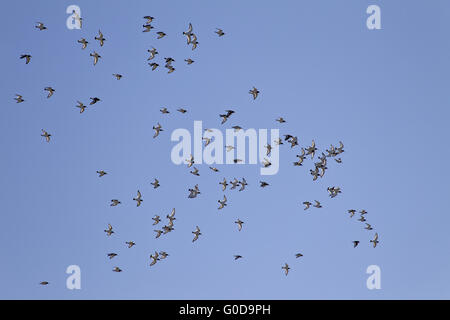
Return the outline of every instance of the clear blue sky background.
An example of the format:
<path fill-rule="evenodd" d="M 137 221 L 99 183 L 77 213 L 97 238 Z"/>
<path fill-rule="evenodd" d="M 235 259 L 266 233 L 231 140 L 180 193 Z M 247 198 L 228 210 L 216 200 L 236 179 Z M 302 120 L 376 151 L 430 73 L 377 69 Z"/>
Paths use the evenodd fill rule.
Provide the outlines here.
<path fill-rule="evenodd" d="M 0 298 L 60 299 L 253 299 L 335 299 L 450 298 L 448 183 L 449 94 L 448 83 L 450 48 L 449 33 L 450 5 L 448 1 L 169 1 L 78 1 L 8 1 L 2 4 L 0 97 L 2 102 L 0 146 L 0 212 Z M 313 183 L 309 174 L 311 159 L 300 168 L 291 166 L 296 154 L 285 144 L 281 149 L 279 174 L 260 178 L 258 165 L 220 166 L 220 173 L 211 172 L 205 165 L 199 166 L 201 177 L 194 177 L 185 166 L 172 165 L 170 134 L 176 128 L 192 129 L 194 120 L 203 120 L 204 127 L 221 127 L 218 114 L 229 108 L 237 111 L 227 124 L 251 128 L 280 128 L 282 133 L 297 134 L 303 147 L 315 139 L 321 150 L 342 140 L 346 146 L 342 165 L 331 162 L 324 178 Z M 218 212 L 216 201 L 224 196 L 218 183 L 222 178 L 245 177 L 249 183 L 246 192 L 228 191 L 229 206 Z M 164 217 L 174 206 L 177 210 L 174 232 L 155 240 L 151 217 L 158 214 Z M 168 56 L 175 57 L 175 73 L 168 75 L 163 67 L 152 72 L 147 65 L 148 48 L 158 48 L 157 62 Z M 66 29 L 66 6 L 79 4 L 85 24 L 81 30 Z M 369 31 L 366 27 L 366 9 L 371 3 L 380 5 L 382 12 L 382 30 Z M 82 290 L 66 290 L 66 267 L 74 263 L 82 267 Z M 381 290 L 366 289 L 366 268 L 373 264 L 381 266 Z M 376 229 L 369 232 L 345 211 L 351 208 L 368 210 L 367 220 Z M 200 44 L 197 50 L 191 52 L 182 33 L 191 21 Z M 75 107 L 77 99 L 86 103 L 95 95 L 103 101 L 80 115 Z M 171 256 L 150 268 L 148 255 L 156 250 L 166 250 Z M 144 14 L 156 17 L 152 33 L 141 33 Z M 303 211 L 302 201 L 322 200 L 323 208 Z M 197 199 L 187 199 L 188 189 L 198 182 L 202 193 Z M 333 200 L 327 196 L 327 186 L 340 186 L 344 192 Z M 107 40 L 101 49 L 93 38 L 101 28 Z M 138 209 L 132 199 L 138 189 L 142 190 L 144 203 Z M 159 121 L 166 130 L 154 140 L 152 126 Z M 380 245 L 374 250 L 368 242 L 376 230 L 380 235 Z M 247 92 L 253 85 L 262 91 L 255 102 Z M 95 68 L 89 53 L 95 50 L 103 56 Z M 193 245 L 191 232 L 199 225 L 203 234 Z M 48 145 L 40 135 L 42 127 L 54 136 Z M 40 32 L 33 27 L 35 22 L 44 21 L 49 30 Z M 18 57 L 25 52 L 34 56 L 28 66 Z M 110 222 L 117 232 L 108 238 L 103 231 Z M 285 261 L 293 268 L 287 278 L 280 270 Z M 51 99 L 46 98 L 45 86 L 52 86 L 57 90 Z M 149 183 L 157 176 L 162 186 L 155 191 Z M 77 42 L 82 36 L 90 41 L 85 51 Z M 238 218 L 246 222 L 241 233 L 233 222 Z M 13 99 L 16 93 L 21 93 L 26 101 L 17 105 Z M 111 209 L 109 201 L 117 197 L 123 205 Z M 104 168 L 109 174 L 99 180 L 95 171 Z M 162 29 L 168 37 L 157 41 L 155 32 Z M 218 39 L 214 28 L 221 27 L 227 34 Z M 288 122 L 280 126 L 273 119 L 283 115 Z M 261 179 L 272 184 L 263 190 L 257 184 Z M 163 116 L 158 110 L 165 105 L 172 113 Z M 189 56 L 196 61 L 189 67 L 182 61 Z M 137 246 L 128 250 L 124 242 L 134 240 Z M 116 251 L 119 256 L 110 261 L 105 254 Z M 174 111 L 180 106 L 190 110 L 186 115 Z M 117 72 L 125 75 L 119 82 L 111 76 Z M 116 264 L 125 271 L 119 274 L 111 271 Z M 361 240 L 360 247 L 353 249 L 351 240 Z M 234 261 L 233 254 L 242 254 L 245 259 Z M 51 283 L 46 288 L 38 285 L 43 279 Z M 294 253 L 302 252 L 305 256 L 295 260 Z"/>

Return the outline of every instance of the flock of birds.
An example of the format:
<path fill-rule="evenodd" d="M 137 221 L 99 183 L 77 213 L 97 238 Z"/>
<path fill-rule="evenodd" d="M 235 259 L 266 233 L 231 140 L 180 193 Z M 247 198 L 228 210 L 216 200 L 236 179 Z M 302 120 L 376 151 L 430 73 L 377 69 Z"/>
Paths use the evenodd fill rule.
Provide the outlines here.
<path fill-rule="evenodd" d="M 340 141 L 338 146 L 332 145 L 317 157 L 318 161 L 313 163 L 315 168 L 309 170 L 313 181 L 324 177 L 329 159 L 333 159 L 338 164 L 342 163 L 341 155 L 344 151 L 344 144 Z M 293 166 L 303 166 L 303 162 L 309 155 L 312 162 L 318 151 L 314 139 L 309 146 L 301 147 L 297 136 L 286 134 L 272 143 L 278 145 L 289 144 L 291 149 L 300 149 L 300 153 L 296 155 L 297 160 L 293 162 Z M 160 215 L 156 215 L 152 218 L 156 238 L 174 231 L 175 208 L 170 213 L 166 215 L 167 223 L 163 224 Z M 241 180 L 224 178 L 218 183 L 224 193 L 228 186 L 232 190 L 244 191 L 248 184 L 244 176 Z M 187 40 L 187 45 L 191 45 L 194 51 L 199 45 L 198 39 L 193 31 L 193 27 L 190 22 L 188 28 L 183 34 Z M 372 226 L 368 223 L 365 217 L 368 212 L 363 209 L 358 211 L 354 209 L 349 209 L 350 219 L 358 212 L 361 217 L 357 220 L 365 224 L 365 230 L 373 230 Z M 158 262 L 166 258 L 170 255 L 164 251 L 156 251 L 149 256 L 150 260 L 149 266 L 153 266 Z M 144 16 L 143 32 L 150 32 L 155 28 L 152 24 L 155 18 L 151 16 Z M 200 176 L 199 169 L 194 166 L 195 160 L 192 154 L 186 161 L 187 167 L 191 169 L 190 173 L 196 176 Z M 314 204 L 309 201 L 303 201 L 304 211 L 312 208 L 323 208 L 320 201 L 314 199 Z M 188 198 L 193 199 L 201 194 L 198 183 L 192 188 L 188 189 Z M 327 188 L 330 198 L 335 198 L 343 191 L 337 186 L 331 186 Z M 175 67 L 171 64 L 176 61 L 171 57 L 167 57 L 164 62 L 169 74 L 175 71 Z M 225 113 L 219 115 L 222 125 L 236 112 L 232 110 L 225 110 Z M 100 29 L 94 38 L 102 48 L 105 43 L 106 39 Z M 144 200 L 141 192 L 137 189 L 137 194 L 132 200 L 136 202 L 136 206 L 140 207 Z M 196 242 L 202 234 L 200 227 L 196 226 L 192 232 L 193 236 L 192 242 Z M 218 211 L 227 207 L 228 199 L 225 194 L 222 199 L 218 200 Z M 153 138 L 158 137 L 163 130 L 159 122 L 152 127 L 155 132 Z M 90 55 L 94 59 L 92 64 L 96 65 L 102 56 L 94 50 Z M 248 93 L 256 100 L 261 92 L 254 86 Z M 149 61 L 154 59 L 160 53 L 153 47 L 147 51 L 150 53 Z M 108 237 L 115 233 L 113 226 L 109 223 L 104 231 Z M 50 142 L 52 135 L 43 129 L 41 135 L 46 142 Z M 47 98 L 51 98 L 55 92 L 54 88 L 45 86 L 44 90 L 48 93 Z M 87 107 L 83 102 L 78 101 L 76 106 L 82 114 Z M 29 64 L 32 58 L 31 54 L 22 54 L 19 59 L 25 59 L 25 63 Z M 84 37 L 77 41 L 85 50 L 89 43 Z M 379 241 L 377 232 L 370 241 L 375 249 Z M 243 229 L 244 221 L 237 219 L 235 223 L 239 232 Z M 48 29 L 41 21 L 35 26 L 40 32 Z M 101 101 L 99 97 L 91 97 L 89 107 Z M 110 207 L 121 205 L 120 199 L 111 199 Z M 281 268 L 287 276 L 291 268 L 286 262 Z M 159 179 L 155 178 L 151 184 L 155 190 L 160 187 Z M 95 173 L 101 178 L 108 174 L 105 170 L 99 170 Z M 22 95 L 16 94 L 15 101 L 22 104 L 24 100 Z M 267 157 L 271 154 L 272 144 L 265 145 Z M 155 62 L 149 62 L 148 64 L 153 71 L 160 65 Z M 119 254 L 110 251 L 106 256 L 111 260 Z M 224 36 L 225 32 L 217 27 L 215 33 L 220 37 Z M 132 241 L 126 241 L 125 245 L 130 249 L 137 244 Z M 261 188 L 269 187 L 269 183 L 265 181 L 258 181 Z M 270 161 L 265 158 L 262 164 L 265 168 L 271 166 Z M 165 37 L 166 33 L 159 31 L 156 39 L 161 39 Z M 205 146 L 211 143 L 211 138 L 204 136 Z M 169 110 L 165 107 L 160 110 L 162 114 L 170 114 Z M 276 121 L 281 124 L 287 122 L 283 117 L 279 117 Z M 114 73 L 113 76 L 118 80 L 122 79 L 122 74 Z M 116 265 L 111 271 L 120 272 L 124 271 Z M 195 62 L 190 57 L 184 60 L 189 65 Z M 353 247 L 356 248 L 361 241 L 353 239 Z M 75 19 L 82 25 L 82 18 L 75 14 Z M 180 107 L 177 111 L 183 114 L 189 111 Z M 234 146 L 225 146 L 227 152 L 233 151 Z M 235 254 L 234 260 L 242 259 L 243 255 Z M 219 172 L 218 168 L 210 166 L 209 168 L 214 172 Z M 233 126 L 233 130 L 243 130 L 241 126 Z M 296 258 L 304 257 L 302 253 L 295 253 Z M 40 285 L 48 285 L 49 281 L 41 281 Z M 234 163 L 242 162 L 242 159 L 234 159 Z M 211 132 L 210 128 L 204 131 Z M 162 226 L 156 229 L 158 225 Z"/>

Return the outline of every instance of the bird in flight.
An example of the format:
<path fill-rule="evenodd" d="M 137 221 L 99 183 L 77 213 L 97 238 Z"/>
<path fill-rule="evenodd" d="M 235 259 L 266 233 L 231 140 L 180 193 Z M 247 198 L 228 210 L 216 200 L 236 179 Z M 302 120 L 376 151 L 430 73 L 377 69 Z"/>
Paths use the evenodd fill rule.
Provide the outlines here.
<path fill-rule="evenodd" d="M 278 121 L 280 123 L 285 123 L 286 121 L 283 117 L 279 117 L 279 118 L 275 120 Z"/>
<path fill-rule="evenodd" d="M 152 71 L 153 71 L 160 65 L 154 62 L 152 63 L 148 63 L 150 67 L 151 66 L 152 67 Z"/>
<path fill-rule="evenodd" d="M 153 46 L 151 50 L 146 50 L 150 53 L 150 57 L 146 60 L 150 60 L 154 59 L 156 54 L 158 54 L 157 50 L 156 50 Z"/>
<path fill-rule="evenodd" d="M 159 238 L 163 232 L 161 231 L 163 230 L 155 230 L 153 231 L 157 233 L 157 236 L 156 234 L 155 238 Z"/>
<path fill-rule="evenodd" d="M 27 65 L 28 63 L 29 65 L 30 60 L 32 56 L 28 54 L 24 54 L 20 56 L 20 59 L 25 59 Z"/>
<path fill-rule="evenodd" d="M 152 186 L 153 184 L 154 189 L 158 188 L 160 186 L 159 181 L 158 179 L 154 178 L 154 182 L 151 182 Z"/>
<path fill-rule="evenodd" d="M 40 284 L 41 285 L 45 286 L 49 284 L 49 282 L 47 281 L 44 281 L 40 282 Z"/>
<path fill-rule="evenodd" d="M 227 207 L 227 199 L 225 195 L 224 196 L 224 197 L 222 201 L 220 200 L 218 200 L 218 201 L 220 205 L 218 208 L 219 209 L 221 209 L 225 207 L 226 205 Z"/>
<path fill-rule="evenodd" d="M 23 98 L 23 96 L 19 94 L 16 94 L 16 97 L 14 98 L 16 101 L 16 103 L 20 103 L 25 101 Z"/>
<path fill-rule="evenodd" d="M 375 233 L 374 239 L 369 241 L 372 243 L 373 243 L 373 247 L 375 248 L 379 242 L 378 239 L 378 233 Z"/>
<path fill-rule="evenodd" d="M 248 184 L 245 179 L 246 178 L 242 178 L 242 181 L 240 181 L 241 189 L 240 187 L 239 191 L 243 191 Z"/>
<path fill-rule="evenodd" d="M 185 161 L 186 161 L 189 168 L 195 163 L 193 155 L 191 154 L 188 160 L 187 158 Z"/>
<path fill-rule="evenodd" d="M 218 28 L 217 27 L 215 33 L 218 34 L 219 37 L 224 36 L 222 35 L 226 35 L 225 34 L 222 29 Z"/>
<path fill-rule="evenodd" d="M 228 185 L 227 180 L 226 182 L 226 178 L 224 178 L 222 182 L 220 182 L 218 183 L 222 185 L 222 191 L 226 191 L 225 190 Z"/>
<path fill-rule="evenodd" d="M 153 220 L 154 220 L 153 226 L 154 225 L 158 224 L 161 220 L 159 215 L 155 215 L 152 219 Z"/>
<path fill-rule="evenodd" d="M 101 171 L 96 171 L 96 173 L 97 173 L 99 177 L 101 177 L 107 174 L 108 173 L 103 170 L 99 170 Z"/>
<path fill-rule="evenodd" d="M 237 260 L 243 258 L 241 255 L 234 255 L 234 260 Z"/>
<path fill-rule="evenodd" d="M 101 57 L 98 53 L 94 51 L 93 53 L 90 53 L 90 56 L 94 57 L 94 63 L 93 61 L 94 67 L 97 63 L 99 58 L 101 58 Z"/>
<path fill-rule="evenodd" d="M 195 189 L 189 189 L 190 195 L 189 193 L 188 198 L 196 198 L 199 193 L 200 195 L 199 187 L 198 189 L 198 184 L 196 184 L 194 188 Z"/>
<path fill-rule="evenodd" d="M 296 256 L 294 257 L 299 258 L 303 256 L 303 254 L 299 253 L 298 253 L 294 255 Z"/>
<path fill-rule="evenodd" d="M 349 209 L 348 212 L 349 214 L 350 212 L 350 218 L 352 218 L 356 212 L 357 211 L 353 209 Z"/>
<path fill-rule="evenodd" d="M 157 39 L 160 39 L 166 36 L 166 34 L 165 33 L 160 31 L 161 32 L 157 32 L 158 35 Z"/>
<path fill-rule="evenodd" d="M 50 98 L 53 94 L 55 91 L 52 87 L 47 87 L 43 89 L 48 92 L 47 98 Z"/>
<path fill-rule="evenodd" d="M 193 242 L 194 242 L 198 239 L 199 235 L 201 235 L 200 229 L 197 225 L 196 227 L 196 230 L 192 232 L 195 235 L 192 241 Z"/>
<path fill-rule="evenodd" d="M 232 186 L 230 189 L 232 190 L 236 188 L 240 183 L 240 181 L 238 181 L 235 177 L 233 181 L 230 181 L 230 182 Z"/>
<path fill-rule="evenodd" d="M 41 22 L 37 22 L 35 28 L 39 29 L 41 31 L 45 30 L 48 28 Z"/>
<path fill-rule="evenodd" d="M 193 60 L 189 58 L 184 60 L 186 62 L 187 62 L 188 65 L 192 64 L 193 62 L 194 64 L 194 60 Z"/>
<path fill-rule="evenodd" d="M 121 203 L 120 201 L 116 199 L 112 199 L 111 202 L 110 206 L 111 206 L 113 207 L 119 205 L 117 204 L 121 204 Z"/>
<path fill-rule="evenodd" d="M 303 203 L 305 206 L 304 210 L 306 210 L 310 208 L 311 204 L 311 202 L 307 201 L 303 202 Z"/>
<path fill-rule="evenodd" d="M 92 105 L 96 104 L 97 102 L 101 101 L 101 99 L 97 97 L 90 97 L 91 101 L 89 104 Z"/>
<path fill-rule="evenodd" d="M 118 80 L 120 80 L 123 76 L 120 74 L 116 74 L 118 73 L 112 75 Z"/>
<path fill-rule="evenodd" d="M 121 270 L 120 268 L 116 266 L 116 267 L 113 268 L 113 272 L 122 272 L 122 268 Z"/>
<path fill-rule="evenodd" d="M 109 258 L 110 259 L 114 258 L 114 257 L 118 255 L 115 253 L 108 253 L 107 255 Z"/>
<path fill-rule="evenodd" d="M 153 138 L 155 138 L 159 135 L 160 131 L 163 131 L 162 126 L 158 123 L 157 122 L 157 126 L 153 126 L 153 130 L 155 130 L 155 135 L 154 133 Z"/>
<path fill-rule="evenodd" d="M 143 32 L 150 32 L 152 28 L 153 29 L 154 28 L 151 24 L 147 23 L 149 24 L 144 24 L 143 27 L 144 28 Z"/>
<path fill-rule="evenodd" d="M 200 176 L 199 172 L 198 174 L 199 171 L 195 166 L 193 171 L 190 171 L 191 174 L 198 176 Z"/>
<path fill-rule="evenodd" d="M 50 140 L 51 134 L 50 134 L 46 131 L 43 129 L 41 129 L 42 132 L 41 136 L 44 137 L 45 137 L 46 141 L 46 142 L 50 142 Z"/>
<path fill-rule="evenodd" d="M 137 197 L 133 198 L 133 200 L 137 202 L 137 206 L 138 208 L 141 204 L 141 202 L 143 202 L 142 196 L 140 191 L 138 189 L 137 193 Z"/>
<path fill-rule="evenodd" d="M 151 16 L 147 16 L 149 15 L 142 17 L 147 20 L 146 24 L 150 24 L 155 18 Z"/>
<path fill-rule="evenodd" d="M 178 112 L 183 113 L 183 114 L 187 112 L 187 110 L 182 108 L 177 109 Z"/>
<path fill-rule="evenodd" d="M 268 183 L 264 181 L 260 181 L 260 187 L 265 188 L 266 186 L 270 186 L 269 185 Z"/>
<path fill-rule="evenodd" d="M 288 264 L 286 262 L 284 266 L 282 266 L 282 270 L 283 268 L 286 276 L 287 276 L 289 272 L 290 268 Z"/>
<path fill-rule="evenodd" d="M 238 231 L 241 231 L 242 229 L 242 225 L 245 223 L 239 219 L 236 221 L 235 222 L 238 226 Z"/>
<path fill-rule="evenodd" d="M 108 224 L 108 228 L 105 230 L 103 231 L 108 235 L 106 236 L 110 236 L 114 233 L 113 228 L 111 224 Z"/>
<path fill-rule="evenodd" d="M 85 49 L 86 48 L 88 43 L 90 43 L 84 38 L 80 38 L 82 39 L 76 41 L 81 44 L 82 44 L 82 49 Z"/>
<path fill-rule="evenodd" d="M 99 29 L 99 33 L 98 31 L 99 35 L 97 37 L 96 35 L 94 39 L 99 41 L 101 47 L 102 46 L 104 45 L 104 41 L 106 40 L 103 35 L 101 31 Z"/>
<path fill-rule="evenodd" d="M 252 90 L 249 90 L 249 94 L 251 94 L 252 95 L 254 100 L 259 96 L 257 95 L 261 92 L 256 88 L 254 86 Z"/>
<path fill-rule="evenodd" d="M 322 208 L 322 206 L 320 202 L 316 200 L 315 201 L 314 199 L 315 203 L 313 206 L 317 208 Z"/>
<path fill-rule="evenodd" d="M 159 257 L 159 253 L 155 251 L 155 254 L 154 255 L 150 255 L 150 258 L 152 259 L 152 263 L 151 261 L 150 266 L 152 266 L 157 263 L 158 260 L 160 260 Z"/>
<path fill-rule="evenodd" d="M 359 242 L 360 241 L 355 240 L 354 242 L 353 240 L 353 247 L 356 248 L 358 246 Z"/>
<path fill-rule="evenodd" d="M 87 106 L 85 106 L 82 102 L 78 101 L 77 102 L 76 108 L 77 106 L 80 110 L 80 114 L 82 114 L 85 110 Z"/>
<path fill-rule="evenodd" d="M 135 242 L 131 241 L 127 241 L 129 242 L 124 242 L 126 243 L 128 248 L 130 248 L 134 246 L 135 244 Z"/>

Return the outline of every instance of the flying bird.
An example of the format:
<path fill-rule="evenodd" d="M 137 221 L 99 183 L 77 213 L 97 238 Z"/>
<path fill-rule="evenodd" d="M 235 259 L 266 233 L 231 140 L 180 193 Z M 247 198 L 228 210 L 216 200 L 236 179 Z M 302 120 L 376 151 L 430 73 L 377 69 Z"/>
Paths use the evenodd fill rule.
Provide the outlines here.
<path fill-rule="evenodd" d="M 194 237 L 192 241 L 193 242 L 195 242 L 198 238 L 200 234 L 201 236 L 201 234 L 200 230 L 198 226 L 196 226 L 196 230 L 192 232 L 195 236 Z"/>
<path fill-rule="evenodd" d="M 94 39 L 99 41 L 101 47 L 102 46 L 103 46 L 105 40 L 106 40 L 103 35 L 101 31 L 99 29 L 99 34 L 97 37 L 96 35 Z"/>
<path fill-rule="evenodd" d="M 111 202 L 110 206 L 111 206 L 113 207 L 119 205 L 117 204 L 121 204 L 121 203 L 120 201 L 116 199 L 112 199 Z"/>
<path fill-rule="evenodd" d="M 154 189 L 158 188 L 160 186 L 159 181 L 158 179 L 154 178 L 154 182 L 151 182 L 152 186 L 153 184 Z"/>
<path fill-rule="evenodd" d="M 143 202 L 142 196 L 140 191 L 138 189 L 137 193 L 137 197 L 133 198 L 133 200 L 137 202 L 137 206 L 138 208 L 141 204 L 141 202 Z"/>
<path fill-rule="evenodd" d="M 16 97 L 14 98 L 16 101 L 16 103 L 20 103 L 26 101 L 24 100 L 22 95 L 16 94 Z"/>
<path fill-rule="evenodd" d="M 289 272 L 290 268 L 288 264 L 286 262 L 285 265 L 281 268 L 284 269 L 285 275 L 287 276 Z"/>
<path fill-rule="evenodd" d="M 259 96 L 257 95 L 261 92 L 259 90 L 254 87 L 253 88 L 252 90 L 249 90 L 249 94 L 251 94 L 252 95 L 254 100 Z"/>
<path fill-rule="evenodd" d="M 360 241 L 355 240 L 357 241 L 353 241 L 353 247 L 356 248 L 358 246 L 359 242 Z"/>
<path fill-rule="evenodd" d="M 217 27 L 215 33 L 218 34 L 219 37 L 224 36 L 222 35 L 226 35 L 225 34 L 222 29 L 218 28 Z"/>
<path fill-rule="evenodd" d="M 218 183 L 222 185 L 222 191 L 226 191 L 225 190 L 228 185 L 227 180 L 226 182 L 226 178 L 224 178 L 222 182 L 220 182 Z"/>
<path fill-rule="evenodd" d="M 82 39 L 76 41 L 81 44 L 82 44 L 82 49 L 85 49 L 86 48 L 88 43 L 90 43 L 84 38 L 80 38 Z"/>
<path fill-rule="evenodd" d="M 154 56 L 159 53 L 157 51 L 153 46 L 151 50 L 146 50 L 150 53 L 150 57 L 146 60 L 151 60 L 156 57 Z"/>
<path fill-rule="evenodd" d="M 110 259 L 114 258 L 114 257 L 118 255 L 115 253 L 108 253 L 107 255 L 109 258 Z"/>
<path fill-rule="evenodd" d="M 159 135 L 160 131 L 164 131 L 163 130 L 160 124 L 158 123 L 157 122 L 157 126 L 153 126 L 153 130 L 155 130 L 155 135 L 154 133 L 153 138 L 155 138 Z"/>
<path fill-rule="evenodd" d="M 189 193 L 188 198 L 196 198 L 199 193 L 200 195 L 200 191 L 198 187 L 198 185 L 197 183 L 194 187 L 194 189 L 189 189 L 190 195 Z"/>
<path fill-rule="evenodd" d="M 152 63 L 148 63 L 150 67 L 151 66 L 152 67 L 152 71 L 153 71 L 160 65 L 154 62 Z"/>
<path fill-rule="evenodd" d="M 130 248 L 134 246 L 135 244 L 135 242 L 131 241 L 127 242 L 124 243 L 126 243 L 128 248 Z"/>
<path fill-rule="evenodd" d="M 221 209 L 225 207 L 226 205 L 227 207 L 227 199 L 225 195 L 224 196 L 224 197 L 222 201 L 220 200 L 218 200 L 218 201 L 220 205 L 218 208 L 219 209 Z"/>
<path fill-rule="evenodd" d="M 114 77 L 118 80 L 120 80 L 123 76 L 120 74 L 113 74 Z"/>
<path fill-rule="evenodd" d="M 375 248 L 379 242 L 378 239 L 378 233 L 375 233 L 374 239 L 369 241 L 372 243 L 373 243 L 373 247 Z"/>
<path fill-rule="evenodd" d="M 52 135 L 48 133 L 48 132 L 43 129 L 41 129 L 42 133 L 41 136 L 44 137 L 45 137 L 46 141 L 46 142 L 50 142 L 50 138 Z"/>
<path fill-rule="evenodd" d="M 238 230 L 241 231 L 242 229 L 242 225 L 245 223 L 239 219 L 236 221 L 235 222 L 238 226 Z"/>
<path fill-rule="evenodd" d="M 303 202 L 303 203 L 305 206 L 304 210 L 306 210 L 310 208 L 311 204 L 311 202 L 307 201 Z"/>
<path fill-rule="evenodd" d="M 99 58 L 101 58 L 101 57 L 98 53 L 94 51 L 93 53 L 90 53 L 90 56 L 94 57 L 94 63 L 93 61 L 94 67 L 97 63 Z"/>
<path fill-rule="evenodd" d="M 39 29 L 41 31 L 45 30 L 48 28 L 41 22 L 37 22 L 35 28 Z"/>
<path fill-rule="evenodd" d="M 158 36 L 157 39 L 160 39 L 164 37 L 165 36 L 167 35 L 165 33 L 160 31 L 161 32 L 157 32 Z"/>
<path fill-rule="evenodd" d="M 20 59 L 24 59 L 26 60 L 26 64 L 27 64 L 29 63 L 32 56 L 28 54 L 24 54 L 20 56 Z"/>
<path fill-rule="evenodd" d="M 96 173 L 97 173 L 99 177 L 101 177 L 107 174 L 108 173 L 103 170 L 99 170 L 101 171 L 96 171 Z"/>
<path fill-rule="evenodd" d="M 150 30 L 154 28 L 152 25 L 148 24 L 144 24 L 143 27 L 145 29 L 141 32 L 149 32 L 152 31 Z"/>
<path fill-rule="evenodd" d="M 266 182 L 262 181 L 260 181 L 260 187 L 264 188 L 265 187 L 270 185 Z"/>
<path fill-rule="evenodd" d="M 80 114 L 82 114 L 85 110 L 87 106 L 85 106 L 82 102 L 78 101 L 77 102 L 76 108 L 77 106 L 80 110 Z"/>
<path fill-rule="evenodd" d="M 48 92 L 47 98 L 50 98 L 53 94 L 55 91 L 52 87 L 47 87 L 43 89 Z"/>
<path fill-rule="evenodd" d="M 114 233 L 113 228 L 111 224 L 108 224 L 108 228 L 105 230 L 103 231 L 108 235 L 106 236 L 110 236 Z"/>
<path fill-rule="evenodd" d="M 152 219 L 153 220 L 154 220 L 153 226 L 154 225 L 158 224 L 161 220 L 159 215 L 155 215 Z"/>
<path fill-rule="evenodd" d="M 92 105 L 96 104 L 97 102 L 101 101 L 101 99 L 97 97 L 90 97 L 91 101 L 89 104 Z"/>

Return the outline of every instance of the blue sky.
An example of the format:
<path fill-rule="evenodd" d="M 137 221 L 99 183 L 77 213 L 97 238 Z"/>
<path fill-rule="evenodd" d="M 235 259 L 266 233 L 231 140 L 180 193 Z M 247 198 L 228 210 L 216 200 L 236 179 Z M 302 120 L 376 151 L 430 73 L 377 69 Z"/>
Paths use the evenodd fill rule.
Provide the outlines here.
<path fill-rule="evenodd" d="M 445 1 L 233 1 L 125 1 L 47 1 L 3 2 L 3 16 L 0 91 L 2 102 L 0 145 L 1 149 L 0 298 L 56 299 L 449 299 L 450 293 L 448 228 L 450 221 L 447 208 L 449 172 L 444 162 L 450 155 L 447 145 L 449 134 L 448 84 L 450 43 L 448 39 L 449 3 Z M 342 165 L 331 162 L 324 178 L 313 183 L 308 171 L 313 165 L 310 159 L 300 168 L 292 166 L 296 152 L 285 145 L 280 148 L 280 170 L 277 175 L 260 177 L 258 165 L 219 166 L 219 174 L 199 165 L 200 177 L 192 176 L 186 166 L 175 166 L 170 159 L 170 133 L 177 128 L 193 129 L 193 120 L 202 120 L 204 127 L 221 127 L 218 114 L 229 108 L 237 111 L 227 124 L 251 128 L 280 128 L 280 133 L 297 135 L 301 146 L 308 146 L 314 138 L 320 151 L 343 140 L 345 147 Z M 245 177 L 249 185 L 244 192 L 225 191 L 230 204 L 218 212 L 216 203 L 224 194 L 217 183 L 224 178 Z M 155 240 L 151 218 L 156 214 L 164 216 L 176 207 L 175 231 Z M 373 250 L 368 241 L 374 234 L 345 212 L 351 208 L 368 210 L 367 220 L 381 236 L 379 246 Z M 161 66 L 163 57 L 174 57 L 176 71 L 168 76 L 164 67 L 152 72 L 147 64 L 148 50 L 153 46 L 160 52 L 157 61 Z M 73 3 L 80 7 L 84 23 L 82 30 L 66 29 L 66 8 Z M 81 290 L 66 289 L 66 267 L 73 264 L 81 266 Z M 381 290 L 366 289 L 366 267 L 375 264 L 381 267 Z M 380 5 L 382 30 L 368 30 L 366 8 L 372 4 Z M 183 33 L 191 21 L 200 44 L 194 52 L 187 46 Z M 80 115 L 75 107 L 77 99 L 87 104 L 94 95 L 103 100 Z M 169 252 L 170 257 L 149 268 L 149 254 L 156 250 Z M 155 16 L 153 32 L 142 33 L 143 15 Z M 302 201 L 321 200 L 323 208 L 303 211 Z M 187 189 L 198 183 L 202 193 L 197 199 L 187 199 Z M 326 193 L 327 186 L 341 186 L 343 193 L 331 200 Z M 160 121 L 165 131 L 154 140 L 152 126 Z M 137 209 L 133 198 L 139 188 L 143 194 L 144 204 Z M 100 28 L 107 40 L 101 49 L 94 38 Z M 254 102 L 247 91 L 255 85 L 262 93 Z M 94 68 L 89 53 L 95 50 L 103 57 Z M 43 128 L 53 135 L 51 143 L 45 143 L 40 135 Z M 117 232 L 108 239 L 103 231 L 110 222 Z M 196 224 L 203 233 L 195 244 L 191 242 Z M 57 92 L 48 100 L 43 88 L 52 85 Z M 43 21 L 49 29 L 39 33 L 33 23 Z M 28 66 L 18 57 L 27 52 L 33 56 Z M 83 36 L 90 42 L 86 51 L 76 42 Z M 288 262 L 292 270 L 286 278 L 280 266 Z M 246 222 L 241 233 L 233 222 L 238 218 Z M 117 197 L 123 205 L 111 209 L 109 201 Z M 27 101 L 17 105 L 13 99 L 17 92 Z M 150 184 L 156 176 L 162 185 L 155 191 Z M 214 28 L 222 28 L 227 35 L 218 39 Z M 258 187 L 259 179 L 272 184 L 264 190 Z M 164 31 L 168 36 L 157 41 L 155 31 Z M 102 168 L 109 174 L 101 179 L 95 173 Z M 163 105 L 172 112 L 167 116 L 158 112 Z M 282 115 L 288 122 L 280 125 L 273 120 Z M 136 241 L 136 246 L 128 250 L 124 241 Z M 196 62 L 188 67 L 183 61 L 190 56 Z M 106 258 L 108 251 L 120 254 L 112 260 Z M 125 270 L 121 274 L 110 271 L 116 265 Z M 361 240 L 360 246 L 353 250 L 351 240 Z M 174 110 L 181 107 L 189 110 L 184 116 Z M 245 259 L 234 261 L 233 254 L 242 254 Z M 124 74 L 119 82 L 111 74 Z M 38 283 L 45 280 L 51 283 L 45 288 Z M 305 256 L 295 260 L 296 252 Z"/>

